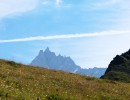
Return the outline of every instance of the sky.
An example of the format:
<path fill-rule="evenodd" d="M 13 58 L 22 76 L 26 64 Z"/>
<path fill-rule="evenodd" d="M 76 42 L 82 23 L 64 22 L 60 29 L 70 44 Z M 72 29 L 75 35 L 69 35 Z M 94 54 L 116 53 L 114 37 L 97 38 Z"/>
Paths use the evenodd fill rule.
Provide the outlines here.
<path fill-rule="evenodd" d="M 3 59 L 13 60 L 25 64 L 29 64 L 37 55 L 40 50 L 44 50 L 49 46 L 50 50 L 56 53 L 56 55 L 60 54 L 64 56 L 70 56 L 75 62 L 75 63 L 83 68 L 104 67 L 106 68 L 114 57 L 123 53 L 130 49 L 130 16 L 130 0 L 0 0 L 0 58 Z"/>

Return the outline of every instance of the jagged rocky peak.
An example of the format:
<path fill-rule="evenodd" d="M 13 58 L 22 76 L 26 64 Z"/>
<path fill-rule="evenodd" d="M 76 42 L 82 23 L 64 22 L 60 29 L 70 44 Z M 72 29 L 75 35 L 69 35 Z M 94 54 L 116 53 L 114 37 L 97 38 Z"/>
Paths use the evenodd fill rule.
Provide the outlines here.
<path fill-rule="evenodd" d="M 83 69 L 79 66 L 75 64 L 75 63 L 71 57 L 62 56 L 61 54 L 60 54 L 56 56 L 54 52 L 51 52 L 51 50 L 49 48 L 48 46 L 45 50 L 46 51 L 40 50 L 38 56 L 35 57 L 31 63 L 31 65 L 43 67 L 51 69 L 61 70 L 74 73 L 78 73 L 80 74 L 92 76 L 99 77 L 104 74 L 105 70 L 106 69 L 97 69 L 99 68 L 95 69 L 96 68 L 92 69 Z"/>
<path fill-rule="evenodd" d="M 45 51 L 46 52 L 51 52 L 48 46 Z"/>
<path fill-rule="evenodd" d="M 43 55 L 44 54 L 43 50 L 40 50 L 39 53 L 39 55 Z"/>
<path fill-rule="evenodd" d="M 32 65 L 43 67 L 45 67 L 51 69 L 55 69 L 67 71 L 72 72 L 76 71 L 74 70 L 76 69 L 80 69 L 80 67 L 74 63 L 74 61 L 69 57 L 61 56 L 60 53 L 57 57 L 55 54 L 55 53 L 50 51 L 49 47 L 47 47 L 43 53 L 43 50 L 40 50 L 39 55 L 31 62 L 31 66 Z"/>
<path fill-rule="evenodd" d="M 47 47 L 44 52 L 44 55 L 48 57 L 56 57 L 55 53 L 50 50 L 49 47 Z"/>

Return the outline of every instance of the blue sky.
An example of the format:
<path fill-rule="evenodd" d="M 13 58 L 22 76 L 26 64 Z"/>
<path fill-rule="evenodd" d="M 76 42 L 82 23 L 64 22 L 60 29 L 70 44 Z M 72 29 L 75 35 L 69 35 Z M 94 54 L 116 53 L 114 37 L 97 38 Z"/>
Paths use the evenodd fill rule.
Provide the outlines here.
<path fill-rule="evenodd" d="M 0 3 L 0 50 L 1 50 L 0 54 L 0 58 L 12 60 L 23 63 L 29 64 L 34 57 L 38 54 L 39 50 L 44 49 L 48 46 L 54 53 L 55 51 L 58 56 L 59 52 L 62 55 L 69 56 L 79 65 L 84 68 L 97 67 L 107 67 L 111 60 L 118 54 L 120 54 L 130 49 L 129 45 L 130 41 L 130 0 L 97 0 L 99 1 L 93 0 L 1 0 Z"/>

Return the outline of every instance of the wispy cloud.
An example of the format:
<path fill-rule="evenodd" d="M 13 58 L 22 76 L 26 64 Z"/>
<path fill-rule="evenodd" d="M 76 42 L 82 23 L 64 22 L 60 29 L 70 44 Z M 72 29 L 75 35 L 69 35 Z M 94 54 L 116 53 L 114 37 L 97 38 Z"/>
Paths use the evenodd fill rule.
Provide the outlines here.
<path fill-rule="evenodd" d="M 56 6 L 58 7 L 62 4 L 62 0 L 55 0 Z"/>
<path fill-rule="evenodd" d="M 92 5 L 93 8 L 96 9 L 102 9 L 110 7 L 114 5 L 114 6 L 119 4 L 123 1 L 121 0 L 106 0 L 108 1 L 97 2 L 93 4 Z"/>
<path fill-rule="evenodd" d="M 61 7 L 61 6 L 63 2 L 62 0 L 43 0 L 39 2 L 42 2 L 42 4 L 48 6 L 52 6 Z"/>
<path fill-rule="evenodd" d="M 72 6 L 72 4 L 67 3 L 63 0 L 42 0 L 44 1 L 40 1 L 42 5 L 47 6 L 45 7 L 50 6 L 49 10 L 50 8 L 51 10 L 51 6 L 54 10 L 54 7 L 59 8 L 57 9 L 61 8 L 59 9 L 66 8 L 71 8 Z"/>
<path fill-rule="evenodd" d="M 14 14 L 15 16 L 17 13 L 21 13 L 29 11 L 35 8 L 37 4 L 37 0 L 0 0 L 0 18 L 2 18 L 6 16 Z"/>
<path fill-rule="evenodd" d="M 44 5 L 48 5 L 49 3 L 49 1 L 47 0 L 43 0 L 42 3 Z"/>
<path fill-rule="evenodd" d="M 78 38 L 91 37 L 106 36 L 115 35 L 124 34 L 128 34 L 129 33 L 130 35 L 130 31 L 105 31 L 103 32 L 91 33 L 87 33 L 73 34 L 61 35 L 47 36 L 40 36 L 32 37 L 22 38 L 14 39 L 4 40 L 0 40 L 0 43 L 15 42 L 21 42 L 32 41 L 45 40 L 60 39 L 76 38 Z"/>

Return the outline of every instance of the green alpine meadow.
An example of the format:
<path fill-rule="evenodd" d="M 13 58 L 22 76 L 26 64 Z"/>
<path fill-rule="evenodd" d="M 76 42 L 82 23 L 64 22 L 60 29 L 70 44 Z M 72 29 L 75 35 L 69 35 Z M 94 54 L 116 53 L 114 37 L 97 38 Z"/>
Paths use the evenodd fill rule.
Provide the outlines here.
<path fill-rule="evenodd" d="M 130 84 L 128 83 L 124 83 L 115 81 L 107 80 L 102 80 L 97 78 L 80 75 L 71 73 L 64 72 L 62 71 L 50 70 L 43 68 L 25 65 L 13 62 L 14 61 L 0 60 L 0 99 L 3 100 L 130 100 Z"/>

